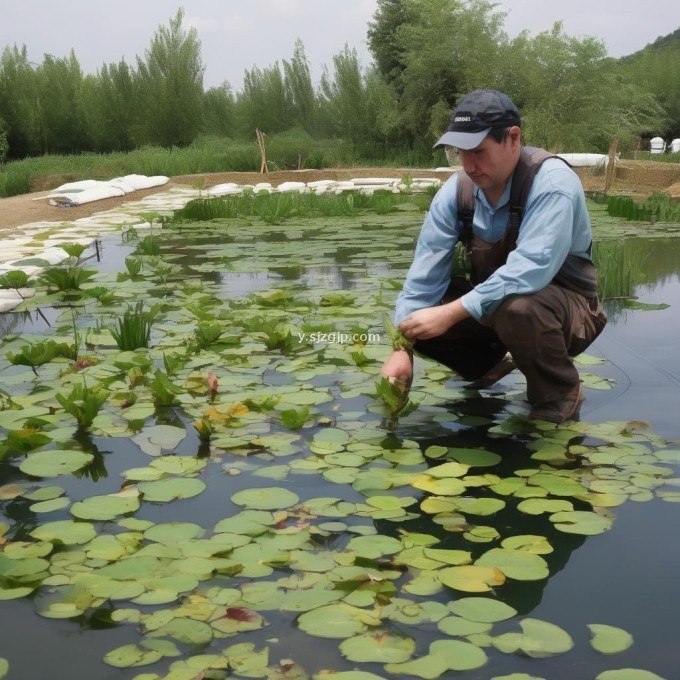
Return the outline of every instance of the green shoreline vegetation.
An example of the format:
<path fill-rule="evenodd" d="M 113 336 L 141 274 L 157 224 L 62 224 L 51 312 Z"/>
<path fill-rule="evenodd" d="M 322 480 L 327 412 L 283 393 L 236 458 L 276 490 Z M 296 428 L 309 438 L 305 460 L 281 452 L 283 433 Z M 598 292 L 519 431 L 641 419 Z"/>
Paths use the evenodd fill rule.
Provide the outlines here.
<path fill-rule="evenodd" d="M 616 137 L 623 156 L 640 153 L 651 136 L 680 137 L 680 92 L 675 85 L 680 77 L 680 29 L 619 60 L 608 57 L 603 41 L 595 37 L 576 38 L 565 33 L 559 21 L 551 30 L 532 36 L 525 32 L 511 40 L 503 29 L 506 13 L 495 5 L 481 1 L 425 0 L 378 0 L 374 20 L 368 24 L 367 41 L 374 62 L 361 65 L 356 50 L 348 46 L 315 76 L 301 40 L 296 42 L 291 58 L 245 71 L 242 89 L 237 91 L 226 81 L 218 87 L 204 88 L 201 47 L 196 28 L 184 28 L 184 10 L 180 8 L 167 24 L 158 28 L 142 58 L 103 65 L 95 74 L 84 74 L 73 49 L 67 57 L 45 56 L 40 65 L 29 61 L 26 46 L 0 45 L 0 197 L 28 192 L 37 178 L 61 175 L 69 179 L 105 179 L 132 173 L 173 176 L 197 173 L 259 170 L 261 162 L 255 131 L 264 132 L 270 170 L 368 165 L 377 166 L 433 167 L 445 165 L 444 154 L 431 149 L 461 93 L 481 86 L 505 90 L 521 108 L 526 143 L 558 151 L 605 152 Z M 653 160 L 678 161 L 677 154 L 656 154 Z"/>

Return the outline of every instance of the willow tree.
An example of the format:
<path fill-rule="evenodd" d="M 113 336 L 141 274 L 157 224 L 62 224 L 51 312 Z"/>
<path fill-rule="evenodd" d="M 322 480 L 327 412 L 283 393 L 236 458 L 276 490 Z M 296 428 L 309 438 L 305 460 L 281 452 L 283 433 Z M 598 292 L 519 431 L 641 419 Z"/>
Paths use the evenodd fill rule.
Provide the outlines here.
<path fill-rule="evenodd" d="M 91 140 L 94 148 L 100 151 L 129 151 L 135 147 L 135 139 L 138 133 L 138 121 L 140 117 L 140 107 L 136 93 L 135 82 L 136 75 L 133 70 L 125 61 L 118 63 L 104 64 L 96 77 L 90 76 L 85 79 L 86 109 Z"/>
<path fill-rule="evenodd" d="M 662 121 L 663 113 L 653 96 L 634 83 L 621 78 L 613 60 L 608 58 L 603 41 L 593 37 L 577 38 L 564 33 L 562 26 L 558 21 L 551 30 L 532 37 L 525 31 L 512 42 L 508 55 L 504 87 L 521 110 L 525 137 L 529 143 L 560 151 L 606 151 L 611 140 L 617 138 L 624 143 L 631 143 L 644 130 L 652 129 Z"/>
<path fill-rule="evenodd" d="M 364 140 L 367 136 L 367 108 L 368 102 L 365 95 L 365 84 L 356 50 L 346 46 L 342 52 L 333 56 L 333 74 L 324 66 L 320 84 L 320 100 L 323 131 L 326 136 L 337 137 L 353 141 Z"/>
<path fill-rule="evenodd" d="M 268 134 L 279 132 L 291 128 L 293 118 L 282 72 L 277 61 L 276 63 L 262 69 L 255 66 L 251 69 L 245 71 L 242 91 L 238 93 L 235 104 L 235 114 L 240 135 L 248 138 L 252 138 L 257 128 Z"/>
<path fill-rule="evenodd" d="M 72 49 L 68 58 L 59 58 L 46 54 L 42 63 L 36 71 L 38 86 L 37 106 L 40 132 L 39 139 L 41 153 L 76 153 L 89 147 L 83 107 L 83 72 Z"/>
<path fill-rule="evenodd" d="M 298 39 L 295 44 L 293 55 L 290 61 L 283 60 L 285 90 L 293 120 L 293 125 L 303 129 L 312 136 L 316 133 L 318 122 L 318 103 L 312 82 L 309 62 L 306 57 L 303 43 Z"/>
<path fill-rule="evenodd" d="M 0 58 L 0 117 L 4 122 L 4 132 L 7 144 L 6 155 L 8 159 L 19 158 L 40 152 L 38 140 L 38 83 L 34 68 L 28 60 L 26 45 L 19 49 L 16 45 L 12 47 L 5 47 Z"/>
<path fill-rule="evenodd" d="M 145 52 L 145 60 L 137 58 L 137 92 L 144 112 L 145 132 L 149 141 L 165 146 L 182 146 L 191 142 L 201 130 L 203 119 L 203 81 L 204 67 L 201 55 L 201 47 L 195 27 L 188 30 L 183 29 L 184 10 L 180 8 L 167 26 L 161 26 L 155 34 L 150 46 Z"/>
<path fill-rule="evenodd" d="M 414 141 L 430 143 L 441 131 L 450 110 L 461 95 L 476 87 L 493 87 L 498 83 L 507 37 L 502 29 L 505 13 L 498 10 L 496 4 L 485 0 L 379 0 L 374 22 L 369 26 L 369 45 L 384 78 L 394 88 L 403 135 Z"/>

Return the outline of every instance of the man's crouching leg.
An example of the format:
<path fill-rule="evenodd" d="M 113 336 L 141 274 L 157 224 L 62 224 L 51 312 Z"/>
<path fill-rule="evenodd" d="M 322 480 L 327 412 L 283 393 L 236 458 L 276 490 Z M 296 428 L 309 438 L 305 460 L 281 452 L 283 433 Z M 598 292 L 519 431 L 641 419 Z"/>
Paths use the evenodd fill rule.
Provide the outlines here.
<path fill-rule="evenodd" d="M 511 354 L 519 370 L 525 375 L 527 383 L 527 397 L 531 407 L 530 417 L 559 423 L 577 417 L 581 399 L 581 388 L 579 375 L 570 357 L 582 352 L 595 338 L 601 329 L 596 327 L 590 303 L 586 298 L 556 285 L 551 284 L 536 294 L 510 297 L 502 303 L 493 315 L 493 327 Z"/>

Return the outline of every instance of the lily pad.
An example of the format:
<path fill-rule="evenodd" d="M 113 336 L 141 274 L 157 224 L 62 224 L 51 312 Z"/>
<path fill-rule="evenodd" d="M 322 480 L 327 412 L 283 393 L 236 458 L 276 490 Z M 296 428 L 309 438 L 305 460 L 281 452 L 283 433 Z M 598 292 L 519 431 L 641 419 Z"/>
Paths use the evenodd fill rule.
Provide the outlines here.
<path fill-rule="evenodd" d="M 626 631 L 620 628 L 602 624 L 588 624 L 588 627 L 593 635 L 590 642 L 591 646 L 596 650 L 604 654 L 614 654 L 622 652 L 629 648 L 633 643 L 633 637 Z"/>
<path fill-rule="evenodd" d="M 526 618 L 519 622 L 523 633 L 507 633 L 493 638 L 493 645 L 502 652 L 509 653 L 521 652 L 531 657 L 536 658 L 546 657 L 564 653 L 572 649 L 574 644 L 569 634 L 559 627 L 551 623 L 531 618 Z"/>
<path fill-rule="evenodd" d="M 398 663 L 408 660 L 416 649 L 415 641 L 410 638 L 404 637 L 391 632 L 378 630 L 349 638 L 340 643 L 340 651 L 349 661 L 360 662 Z"/>
<path fill-rule="evenodd" d="M 457 566 L 443 569 L 436 572 L 436 577 L 442 584 L 454 589 L 466 592 L 485 592 L 490 591 L 492 587 L 502 585 L 505 581 L 505 576 L 497 567 L 489 567 L 481 565 L 471 565 L 469 566 Z"/>
<path fill-rule="evenodd" d="M 547 564 L 543 558 L 538 555 L 527 551 L 502 548 L 494 548 L 482 555 L 475 564 L 479 566 L 494 567 L 498 569 L 507 577 L 516 580 L 527 581 L 540 580 L 548 577 L 549 573 Z"/>
<path fill-rule="evenodd" d="M 94 459 L 92 454 L 77 450 L 50 450 L 46 451 L 40 451 L 29 454 L 26 458 L 20 465 L 21 471 L 29 475 L 37 477 L 54 477 L 72 473 L 84 467 Z"/>
<path fill-rule="evenodd" d="M 96 531 L 90 523 L 65 520 L 43 524 L 32 531 L 31 530 L 30 535 L 38 540 L 51 542 L 55 544 L 74 545 L 79 545 L 87 543 L 96 536 Z"/>
<path fill-rule="evenodd" d="M 157 650 L 147 649 L 135 644 L 128 644 L 108 652 L 104 657 L 105 663 L 118 668 L 125 668 L 142 666 L 154 663 L 163 657 L 163 654 Z"/>
<path fill-rule="evenodd" d="M 71 514 L 80 519 L 91 520 L 111 520 L 120 515 L 126 514 L 137 511 L 140 506 L 139 493 L 138 488 L 133 487 L 126 487 L 117 493 L 91 497 L 75 503 L 71 508 Z"/>
<path fill-rule="evenodd" d="M 138 483 L 138 489 L 143 495 L 145 501 L 168 502 L 178 499 L 186 499 L 199 495 L 205 489 L 206 485 L 201 479 L 178 477 Z"/>
<path fill-rule="evenodd" d="M 486 664 L 488 658 L 485 652 L 475 645 L 468 642 L 453 640 L 437 640 L 431 644 L 427 655 L 414 660 L 398 664 L 388 664 L 384 667 L 389 673 L 414 675 L 429 680 L 439 677 L 448 670 L 460 671 L 473 670 L 481 667 Z"/>
<path fill-rule="evenodd" d="M 368 611 L 342 603 L 333 603 L 301 614 L 297 620 L 297 624 L 300 629 L 313 636 L 327 638 L 345 639 L 362 633 L 370 626 L 378 626 L 381 620 Z"/>
<path fill-rule="evenodd" d="M 613 670 L 608 670 L 601 673 L 596 676 L 595 680 L 667 680 L 652 672 L 643 669 L 627 668 L 623 669 Z"/>
<path fill-rule="evenodd" d="M 558 512 L 551 515 L 550 520 L 555 524 L 555 528 L 567 533 L 586 535 L 597 535 L 605 532 L 611 527 L 612 521 L 608 518 L 594 512 L 580 511 L 574 511 L 572 512 Z"/>
<path fill-rule="evenodd" d="M 485 597 L 467 597 L 452 601 L 449 605 L 451 611 L 459 616 L 471 621 L 477 622 L 492 623 L 505 620 L 511 618 L 518 613 L 515 609 L 503 602 Z"/>
<path fill-rule="evenodd" d="M 232 502 L 250 509 L 259 510 L 275 510 L 288 508 L 297 504 L 300 499 L 296 494 L 284 488 L 278 487 L 265 487 L 259 488 L 247 489 L 234 493 L 231 498 Z"/>

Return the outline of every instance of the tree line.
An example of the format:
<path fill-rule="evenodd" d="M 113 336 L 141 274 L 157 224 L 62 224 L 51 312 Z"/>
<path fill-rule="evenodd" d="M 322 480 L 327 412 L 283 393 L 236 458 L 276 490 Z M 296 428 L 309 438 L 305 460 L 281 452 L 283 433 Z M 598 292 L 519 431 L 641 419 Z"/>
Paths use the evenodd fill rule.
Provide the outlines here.
<path fill-rule="evenodd" d="M 567 35 L 558 22 L 551 31 L 532 36 L 526 32 L 511 40 L 503 29 L 505 13 L 494 3 L 483 0 L 380 0 L 368 30 L 368 43 L 374 62 L 364 68 L 355 49 L 347 46 L 324 68 L 319 82 L 314 84 L 303 44 L 297 40 L 291 57 L 266 67 L 246 69 L 242 89 L 236 93 L 228 83 L 204 89 L 201 45 L 195 28 L 185 29 L 183 9 L 157 30 L 145 54 L 133 63 L 104 64 L 96 74 L 84 74 L 73 51 L 63 59 L 47 54 L 40 65 L 28 61 L 26 47 L 6 46 L 0 58 L 0 161 L 44 154 L 127 151 L 146 146 L 183 147 L 205 134 L 236 140 L 253 139 L 255 128 L 271 135 L 293 129 L 314 139 L 339 139 L 363 149 L 370 160 L 379 157 L 382 149 L 409 149 L 427 154 L 447 124 L 451 109 L 461 94 L 482 86 L 506 91 L 521 109 L 527 142 L 555 150 L 604 151 L 613 137 L 632 146 L 641 134 L 669 131 L 673 127 L 672 108 L 679 96 L 666 93 L 666 84 L 672 80 L 671 65 L 647 59 L 642 65 L 609 58 L 602 40 L 590 37 L 580 39 Z M 668 76 L 649 77 L 649 68 L 664 69 Z"/>

